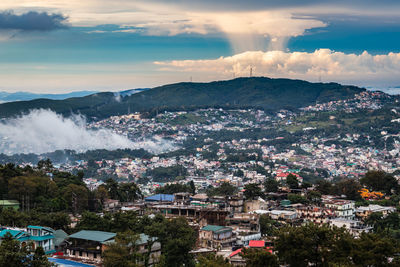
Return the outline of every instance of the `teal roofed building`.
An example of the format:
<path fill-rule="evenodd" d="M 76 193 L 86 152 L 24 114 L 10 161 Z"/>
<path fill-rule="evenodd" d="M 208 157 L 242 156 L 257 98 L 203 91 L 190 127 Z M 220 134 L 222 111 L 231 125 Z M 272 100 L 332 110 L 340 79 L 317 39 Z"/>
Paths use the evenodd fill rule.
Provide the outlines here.
<path fill-rule="evenodd" d="M 31 225 L 27 227 L 27 231 L 30 236 L 30 241 L 34 241 L 35 247 L 39 246 L 43 248 L 46 254 L 48 254 L 55 253 L 55 249 L 54 240 L 55 239 L 54 234 L 55 230 L 51 228 L 39 226 L 33 226 Z"/>
<path fill-rule="evenodd" d="M 92 263 L 97 264 L 101 263 L 102 259 L 102 252 L 106 249 L 109 244 L 113 242 L 116 235 L 116 233 L 99 231 L 83 230 L 68 236 L 68 244 L 65 250 L 65 254 L 68 258 L 79 260 L 79 261 L 84 260 Z"/>
<path fill-rule="evenodd" d="M 54 230 L 50 228 L 39 226 L 28 226 L 26 231 L 22 230 L 12 229 L 5 229 L 0 232 L 0 239 L 2 239 L 7 233 L 11 234 L 13 238 L 21 242 L 22 246 L 26 246 L 30 242 L 32 245 L 32 249 L 36 249 L 38 247 L 42 247 L 46 254 L 51 254 L 55 252 L 54 241 Z"/>

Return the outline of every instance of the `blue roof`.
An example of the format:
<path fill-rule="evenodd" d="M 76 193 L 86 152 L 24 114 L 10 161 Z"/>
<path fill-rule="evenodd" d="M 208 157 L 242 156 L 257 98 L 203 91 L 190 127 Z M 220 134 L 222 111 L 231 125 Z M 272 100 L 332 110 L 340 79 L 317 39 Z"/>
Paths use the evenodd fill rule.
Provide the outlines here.
<path fill-rule="evenodd" d="M 174 195 L 168 194 L 155 194 L 157 195 L 150 196 L 145 198 L 145 201 L 167 201 L 171 202 L 174 201 Z"/>
<path fill-rule="evenodd" d="M 91 267 L 95 265 L 93 265 L 83 264 L 83 263 L 67 260 L 63 259 L 53 258 L 49 257 L 51 258 L 48 258 L 50 262 L 56 263 L 58 265 L 56 266 L 67 267 L 75 267 L 73 266 L 82 267 Z"/>

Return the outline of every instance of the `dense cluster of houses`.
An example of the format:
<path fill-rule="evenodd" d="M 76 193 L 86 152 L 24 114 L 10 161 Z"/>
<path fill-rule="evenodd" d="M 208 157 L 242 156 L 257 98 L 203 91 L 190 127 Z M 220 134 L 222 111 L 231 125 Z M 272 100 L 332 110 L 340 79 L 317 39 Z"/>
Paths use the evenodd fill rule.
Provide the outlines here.
<path fill-rule="evenodd" d="M 268 198 L 245 199 L 242 191 L 232 196 L 216 196 L 210 197 L 205 194 L 178 193 L 174 194 L 157 194 L 146 197 L 142 200 L 130 203 L 121 203 L 116 200 L 107 200 L 104 204 L 104 210 L 111 212 L 118 212 L 133 211 L 140 215 L 148 215 L 161 214 L 168 218 L 184 217 L 197 234 L 197 247 L 190 252 L 195 255 L 200 255 L 213 252 L 224 257 L 237 266 L 242 266 L 246 263 L 241 257 L 240 251 L 245 247 L 253 247 L 273 251 L 273 237 L 267 234 L 261 235 L 260 216 L 266 216 L 282 225 L 288 224 L 293 226 L 300 225 L 310 222 L 317 224 L 325 224 L 338 227 L 343 227 L 356 237 L 362 233 L 371 231 L 372 227 L 364 223 L 365 219 L 373 213 L 378 212 L 385 216 L 397 209 L 393 207 L 387 207 L 376 205 L 363 206 L 356 208 L 354 202 L 335 196 L 322 195 L 320 203 L 307 205 L 290 203 L 285 193 L 270 193 Z M 84 230 L 70 235 L 61 230 L 56 230 L 43 226 L 29 226 L 25 229 L 20 229 L 9 227 L 0 227 L 0 241 L 8 232 L 24 246 L 31 243 L 34 248 L 40 246 L 44 248 L 46 254 L 56 257 L 98 265 L 102 260 L 102 255 L 109 245 L 115 242 L 116 233 Z M 140 234 L 140 238 L 136 242 L 139 254 L 151 251 L 150 265 L 157 263 L 161 254 L 161 244 L 145 234 Z"/>

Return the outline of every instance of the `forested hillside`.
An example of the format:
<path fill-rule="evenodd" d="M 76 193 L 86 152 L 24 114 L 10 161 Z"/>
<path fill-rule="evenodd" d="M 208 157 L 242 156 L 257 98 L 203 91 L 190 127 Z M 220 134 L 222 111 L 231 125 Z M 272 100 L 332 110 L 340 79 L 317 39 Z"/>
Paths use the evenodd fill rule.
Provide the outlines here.
<path fill-rule="evenodd" d="M 0 105 L 0 117 L 5 118 L 27 112 L 32 109 L 50 109 L 67 116 L 72 113 L 79 113 L 91 118 L 103 118 L 115 115 L 121 115 L 130 112 L 146 112 L 150 114 L 166 110 L 188 110 L 206 107 L 239 108 L 259 108 L 268 111 L 276 111 L 280 109 L 294 109 L 320 102 L 349 98 L 365 89 L 352 86 L 345 86 L 335 83 L 312 83 L 300 80 L 280 79 L 273 79 L 263 77 L 239 78 L 232 80 L 207 83 L 177 83 L 154 88 L 137 94 L 122 96 L 111 92 L 94 94 L 89 96 L 59 100 L 38 99 L 38 100 L 7 103 Z"/>

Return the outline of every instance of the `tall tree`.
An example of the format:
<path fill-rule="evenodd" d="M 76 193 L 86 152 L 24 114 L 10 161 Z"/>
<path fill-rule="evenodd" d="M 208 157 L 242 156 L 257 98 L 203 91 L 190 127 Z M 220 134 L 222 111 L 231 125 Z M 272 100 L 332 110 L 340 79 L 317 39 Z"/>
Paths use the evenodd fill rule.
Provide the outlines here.
<path fill-rule="evenodd" d="M 196 235 L 193 229 L 188 224 L 185 218 L 181 217 L 172 220 L 168 220 L 161 216 L 158 216 L 153 220 L 151 224 L 145 228 L 145 233 L 152 237 L 157 237 L 162 246 L 163 266 L 173 267 L 188 266 L 194 266 L 193 257 L 189 253 L 193 248 L 196 242 Z"/>
<path fill-rule="evenodd" d="M 335 263 L 338 263 L 348 265 L 351 263 L 351 251 L 346 251 L 351 245 L 349 243 L 352 239 L 348 233 L 343 229 L 331 228 L 327 226 L 319 226 L 312 224 L 308 224 L 300 227 L 284 227 L 279 230 L 277 241 L 275 243 L 275 248 L 278 252 L 278 256 L 281 262 L 290 266 L 294 266 L 305 267 L 310 265 L 317 266 L 328 266 L 329 262 L 333 267 Z M 338 258 L 334 257 L 334 255 L 342 255 Z"/>
<path fill-rule="evenodd" d="M 395 241 L 385 237 L 380 236 L 376 234 L 368 233 L 369 234 L 363 233 L 359 238 L 354 240 L 355 246 L 352 257 L 355 265 L 358 266 L 396 266 L 390 264 L 390 259 L 395 257 L 398 252 L 398 248 L 396 249 L 395 245 Z"/>
<path fill-rule="evenodd" d="M 248 200 L 250 199 L 254 199 L 259 197 L 263 197 L 264 195 L 259 185 L 255 183 L 251 183 L 253 184 L 248 184 L 244 187 L 245 191 L 244 190 L 244 195 Z"/>
<path fill-rule="evenodd" d="M 279 182 L 272 178 L 267 178 L 264 183 L 264 186 L 265 192 L 278 192 L 279 186 L 280 185 Z"/>
<path fill-rule="evenodd" d="M 241 253 L 242 257 L 246 260 L 246 267 L 266 267 L 264 266 L 273 267 L 279 267 L 278 260 L 278 259 L 275 255 L 270 252 L 263 249 L 262 249 L 247 248 L 243 249 Z"/>
<path fill-rule="evenodd" d="M 104 251 L 103 258 L 103 265 L 106 267 L 116 267 L 123 266 L 132 267 L 141 266 L 138 264 L 142 261 L 141 256 L 138 252 L 138 247 L 135 245 L 139 237 L 132 232 L 128 231 L 129 232 L 119 233 L 117 236 L 114 243 L 109 244 L 107 249 Z"/>
<path fill-rule="evenodd" d="M 286 178 L 286 183 L 290 189 L 298 189 L 299 187 L 299 183 L 296 176 L 292 174 L 289 174 Z"/>

